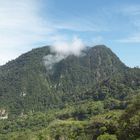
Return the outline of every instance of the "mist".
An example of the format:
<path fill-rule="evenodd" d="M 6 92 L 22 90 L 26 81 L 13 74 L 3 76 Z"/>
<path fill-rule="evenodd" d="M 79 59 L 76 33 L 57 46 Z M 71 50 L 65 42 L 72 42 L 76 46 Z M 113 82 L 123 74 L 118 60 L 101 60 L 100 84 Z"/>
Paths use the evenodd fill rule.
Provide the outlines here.
<path fill-rule="evenodd" d="M 57 63 L 69 56 L 69 55 L 80 56 L 84 53 L 81 52 L 85 49 L 85 46 L 83 42 L 80 38 L 76 37 L 75 36 L 71 42 L 61 41 L 56 41 L 51 48 L 51 53 L 52 53 L 54 54 L 50 54 L 46 56 L 43 58 L 45 66 L 46 66 L 47 70 L 51 70 L 55 63 Z"/>

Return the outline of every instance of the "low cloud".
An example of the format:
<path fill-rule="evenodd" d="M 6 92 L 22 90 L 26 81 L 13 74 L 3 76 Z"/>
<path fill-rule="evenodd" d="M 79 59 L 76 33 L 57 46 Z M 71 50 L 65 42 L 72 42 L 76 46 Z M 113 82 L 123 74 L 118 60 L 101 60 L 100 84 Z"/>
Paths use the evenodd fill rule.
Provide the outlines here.
<path fill-rule="evenodd" d="M 70 42 L 62 41 L 57 41 L 53 44 L 52 51 L 52 52 L 56 52 L 56 53 L 68 56 L 68 55 L 72 55 L 79 56 L 80 55 L 82 50 L 83 50 L 85 46 L 81 39 L 77 37 L 73 37 L 75 38 Z"/>
<path fill-rule="evenodd" d="M 46 66 L 47 70 L 51 70 L 54 64 L 59 62 L 69 56 L 69 55 L 80 56 L 83 54 L 82 51 L 83 50 L 85 49 L 85 46 L 81 39 L 77 37 L 74 37 L 72 41 L 71 42 L 63 41 L 56 41 L 51 48 L 51 52 L 55 54 L 50 54 L 46 56 L 43 58 L 45 66 Z"/>
<path fill-rule="evenodd" d="M 64 59 L 66 56 L 61 54 L 56 54 L 54 55 L 50 54 L 46 56 L 45 56 L 43 60 L 44 60 L 44 63 L 47 69 L 48 70 L 52 70 L 52 68 L 54 65 L 55 64 Z"/>

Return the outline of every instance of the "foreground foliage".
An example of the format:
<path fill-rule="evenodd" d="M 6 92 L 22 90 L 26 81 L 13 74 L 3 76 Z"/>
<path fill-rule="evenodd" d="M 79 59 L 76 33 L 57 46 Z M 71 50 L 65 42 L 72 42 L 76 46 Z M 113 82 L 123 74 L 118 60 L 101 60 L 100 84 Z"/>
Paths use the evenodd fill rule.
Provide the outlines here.
<path fill-rule="evenodd" d="M 104 102 L 82 102 L 81 104 L 68 106 L 60 110 L 52 110 L 47 113 L 37 113 L 33 114 L 31 113 L 13 120 L 8 120 L 0 121 L 0 139 L 3 140 L 60 140 L 126 140 L 124 139 L 131 140 L 138 140 L 140 137 L 140 96 L 136 96 L 132 102 L 130 102 L 126 110 L 114 109 L 112 110 L 104 109 Z M 87 109 L 83 110 L 84 106 Z M 99 106 L 100 104 L 100 108 L 98 108 Z"/>

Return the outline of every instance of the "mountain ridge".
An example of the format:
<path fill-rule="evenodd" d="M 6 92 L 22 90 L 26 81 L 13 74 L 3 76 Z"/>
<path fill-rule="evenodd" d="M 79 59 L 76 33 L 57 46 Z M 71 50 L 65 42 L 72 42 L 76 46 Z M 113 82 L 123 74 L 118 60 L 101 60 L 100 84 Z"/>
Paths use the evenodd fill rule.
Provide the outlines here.
<path fill-rule="evenodd" d="M 0 68 L 0 96 L 2 100 L 0 104 L 0 108 L 6 108 L 10 114 L 18 115 L 22 113 L 26 113 L 30 111 L 46 111 L 50 108 L 62 107 L 66 104 L 72 102 L 78 102 L 82 100 L 89 99 L 96 99 L 100 100 L 100 98 L 95 98 L 94 93 L 95 95 L 96 89 L 101 82 L 106 80 L 117 75 L 121 75 L 125 82 L 125 74 L 129 70 L 111 50 L 104 45 L 98 45 L 84 50 L 84 55 L 77 57 L 79 56 L 70 55 L 53 65 L 52 69 L 53 73 L 51 73 L 47 70 L 43 60 L 44 56 L 50 55 L 55 55 L 55 53 L 51 52 L 50 46 L 46 46 L 41 48 L 37 48 L 30 51 L 22 55 L 16 59 L 8 63 Z M 88 96 L 87 92 L 93 90 Z M 100 91 L 97 92 L 100 94 Z M 108 96 L 112 96 L 111 94 Z M 119 98 L 119 96 L 115 95 Z"/>

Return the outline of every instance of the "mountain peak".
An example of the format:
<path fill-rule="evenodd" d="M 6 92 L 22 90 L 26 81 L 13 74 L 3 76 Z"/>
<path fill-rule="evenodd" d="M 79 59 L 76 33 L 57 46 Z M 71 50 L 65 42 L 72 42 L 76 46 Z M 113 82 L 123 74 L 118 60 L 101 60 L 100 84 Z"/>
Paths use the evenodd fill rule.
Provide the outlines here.
<path fill-rule="evenodd" d="M 109 66 L 113 66 L 117 65 L 115 66 L 125 67 L 125 66 L 117 56 L 111 49 L 104 45 L 97 45 L 93 47 L 91 47 L 88 51 L 88 52 L 93 61 L 95 61 L 98 63 L 99 62 L 100 64 L 102 60 L 103 63 L 102 64 L 104 63 L 104 65 L 108 65 L 109 68 Z M 92 62 L 94 63 L 96 62 Z"/>
<path fill-rule="evenodd" d="M 95 48 L 100 48 L 104 49 L 108 48 L 106 45 L 102 44 L 93 46 Z"/>

